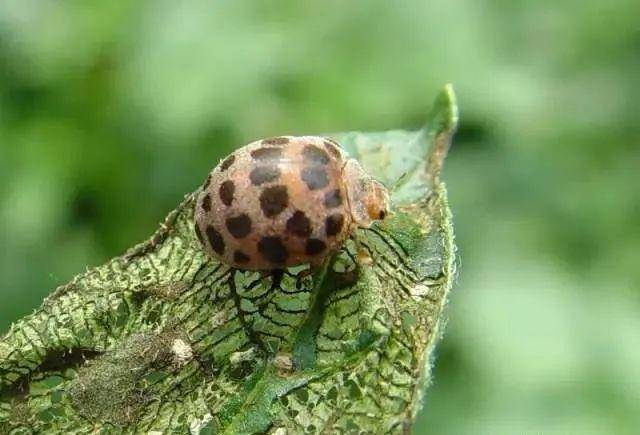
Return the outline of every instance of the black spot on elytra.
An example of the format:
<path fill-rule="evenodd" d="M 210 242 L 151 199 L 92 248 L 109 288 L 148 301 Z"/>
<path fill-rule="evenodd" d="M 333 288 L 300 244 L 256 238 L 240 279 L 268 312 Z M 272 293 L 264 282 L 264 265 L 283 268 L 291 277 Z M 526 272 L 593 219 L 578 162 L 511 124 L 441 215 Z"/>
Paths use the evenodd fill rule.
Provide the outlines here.
<path fill-rule="evenodd" d="M 201 205 L 202 209 L 207 212 L 209 212 L 211 209 L 211 196 L 208 194 L 206 194 L 203 199 Z"/>
<path fill-rule="evenodd" d="M 212 180 L 212 176 L 213 175 L 209 174 L 202 188 L 204 190 L 205 190 L 209 187 Z"/>
<path fill-rule="evenodd" d="M 234 256 L 234 261 L 237 263 L 242 264 L 246 263 L 250 261 L 250 257 L 248 255 L 241 251 L 235 251 Z"/>
<path fill-rule="evenodd" d="M 251 151 L 252 158 L 258 161 L 276 161 L 280 160 L 282 156 L 283 150 L 282 148 L 268 147 L 263 148 L 259 148 Z"/>
<path fill-rule="evenodd" d="M 328 175 L 324 167 L 316 166 L 312 166 L 303 168 L 301 172 L 301 178 L 307 185 L 310 190 L 315 190 L 320 189 L 326 187 L 329 183 Z"/>
<path fill-rule="evenodd" d="M 271 138 L 267 138 L 262 140 L 262 144 L 267 145 L 281 145 L 289 143 L 289 138 L 285 137 L 273 137 Z"/>
<path fill-rule="evenodd" d="M 342 214 L 337 213 L 331 215 L 326 218 L 325 222 L 326 236 L 334 236 L 340 233 L 344 225 L 345 219 Z"/>
<path fill-rule="evenodd" d="M 258 166 L 251 171 L 250 175 L 250 179 L 253 185 L 257 186 L 262 184 L 268 182 L 274 181 L 280 177 L 280 169 L 276 166 Z"/>
<path fill-rule="evenodd" d="M 289 201 L 287 187 L 285 186 L 278 185 L 276 186 L 272 186 L 264 189 L 259 198 L 261 209 L 266 217 L 274 217 L 281 213 L 288 205 Z"/>
<path fill-rule="evenodd" d="M 232 154 L 223 161 L 220 165 L 220 171 L 224 172 L 225 171 L 235 162 L 235 155 Z"/>
<path fill-rule="evenodd" d="M 245 237 L 251 232 L 252 226 L 252 222 L 250 217 L 246 214 L 242 214 L 235 217 L 230 217 L 226 219 L 226 225 L 227 229 L 232 236 L 238 239 Z"/>
<path fill-rule="evenodd" d="M 288 232 L 297 236 L 305 238 L 309 236 L 312 231 L 311 222 L 306 216 L 304 212 L 298 210 L 294 213 L 292 217 L 287 220 L 286 227 Z"/>
<path fill-rule="evenodd" d="M 194 229 L 197 237 L 201 244 L 204 244 L 204 239 L 201 231 L 199 226 L 197 222 L 196 222 L 194 226 Z"/>
<path fill-rule="evenodd" d="M 342 205 L 342 198 L 341 193 L 339 189 L 335 189 L 326 193 L 324 199 L 324 204 L 326 208 L 333 208 L 338 207 Z"/>
<path fill-rule="evenodd" d="M 272 263 L 279 264 L 284 264 L 288 256 L 288 252 L 286 248 L 279 237 L 263 237 L 258 243 L 258 250 L 263 257 L 268 261 Z"/>
<path fill-rule="evenodd" d="M 339 148 L 336 144 L 329 140 L 325 140 L 327 141 L 324 141 L 324 145 L 327 150 L 337 158 L 341 158 L 341 153 Z"/>
<path fill-rule="evenodd" d="M 319 239 L 312 238 L 307 241 L 305 250 L 306 254 L 311 256 L 320 254 L 321 253 L 326 249 L 326 243 Z"/>
<path fill-rule="evenodd" d="M 220 185 L 219 191 L 219 195 L 221 200 L 224 205 L 229 206 L 233 203 L 235 189 L 235 185 L 232 180 L 227 180 Z"/>
<path fill-rule="evenodd" d="M 212 249 L 221 256 L 224 252 L 225 248 L 225 244 L 221 234 L 216 230 L 213 226 L 209 225 L 206 230 L 207 236 Z"/>
<path fill-rule="evenodd" d="M 325 165 L 329 163 L 330 159 L 327 153 L 323 150 L 314 145 L 306 145 L 302 152 L 305 162 L 311 164 L 320 164 Z"/>

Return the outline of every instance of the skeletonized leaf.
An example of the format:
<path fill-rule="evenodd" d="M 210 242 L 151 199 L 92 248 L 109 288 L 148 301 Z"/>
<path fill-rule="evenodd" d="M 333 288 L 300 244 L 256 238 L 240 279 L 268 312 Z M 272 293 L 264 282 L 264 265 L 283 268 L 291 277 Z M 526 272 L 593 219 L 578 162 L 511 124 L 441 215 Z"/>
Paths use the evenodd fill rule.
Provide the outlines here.
<path fill-rule="evenodd" d="M 299 267 L 269 276 L 231 269 L 207 257 L 199 247 L 193 232 L 193 193 L 171 213 L 152 239 L 99 267 L 81 274 L 49 296 L 38 310 L 14 324 L 0 342 L 0 431 L 86 433 L 105 432 L 278 433 L 402 432 L 410 426 L 421 403 L 423 391 L 429 380 L 431 354 L 440 334 L 444 307 L 453 277 L 454 250 L 451 220 L 440 172 L 458 119 L 452 89 L 447 86 L 437 99 L 426 128 L 418 132 L 350 133 L 332 135 L 373 175 L 393 189 L 394 216 L 356 235 L 373 264 L 361 264 L 352 241 L 336 254 L 326 268 L 309 277 Z"/>

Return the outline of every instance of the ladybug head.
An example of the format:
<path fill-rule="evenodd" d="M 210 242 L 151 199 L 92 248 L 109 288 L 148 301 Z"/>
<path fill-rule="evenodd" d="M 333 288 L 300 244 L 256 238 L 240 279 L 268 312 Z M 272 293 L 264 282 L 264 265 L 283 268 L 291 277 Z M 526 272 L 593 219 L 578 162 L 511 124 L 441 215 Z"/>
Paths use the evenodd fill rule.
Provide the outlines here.
<path fill-rule="evenodd" d="M 377 220 L 384 220 L 390 213 L 389 194 L 385 186 L 367 174 L 357 161 L 352 159 L 345 165 L 345 180 L 347 184 L 347 192 L 352 216 L 354 221 L 358 226 L 366 228 L 370 227 L 373 222 Z"/>

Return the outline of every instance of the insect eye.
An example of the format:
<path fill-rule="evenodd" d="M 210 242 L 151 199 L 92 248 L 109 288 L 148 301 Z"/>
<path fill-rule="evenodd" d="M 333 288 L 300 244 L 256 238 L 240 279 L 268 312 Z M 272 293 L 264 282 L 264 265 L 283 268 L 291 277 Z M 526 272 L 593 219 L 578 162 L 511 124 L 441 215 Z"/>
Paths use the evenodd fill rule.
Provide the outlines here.
<path fill-rule="evenodd" d="M 380 220 L 384 220 L 386 216 L 386 212 L 385 210 L 381 210 L 379 213 L 379 218 Z"/>

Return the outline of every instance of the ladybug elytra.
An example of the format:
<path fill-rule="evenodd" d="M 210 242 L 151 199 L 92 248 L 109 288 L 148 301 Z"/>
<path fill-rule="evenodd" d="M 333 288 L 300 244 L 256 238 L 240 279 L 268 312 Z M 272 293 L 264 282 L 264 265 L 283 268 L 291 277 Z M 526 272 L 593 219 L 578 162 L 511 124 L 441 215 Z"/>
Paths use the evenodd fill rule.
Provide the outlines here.
<path fill-rule="evenodd" d="M 367 228 L 376 220 L 384 219 L 389 211 L 389 196 L 386 188 L 367 174 L 356 160 L 347 158 L 338 144 L 330 139 L 312 136 L 295 137 L 285 136 L 257 141 L 240 148 L 227 157 L 210 173 L 197 198 L 195 216 L 195 231 L 206 252 L 233 267 L 252 270 L 271 270 L 309 263 L 315 267 L 344 244 L 358 226 Z"/>

